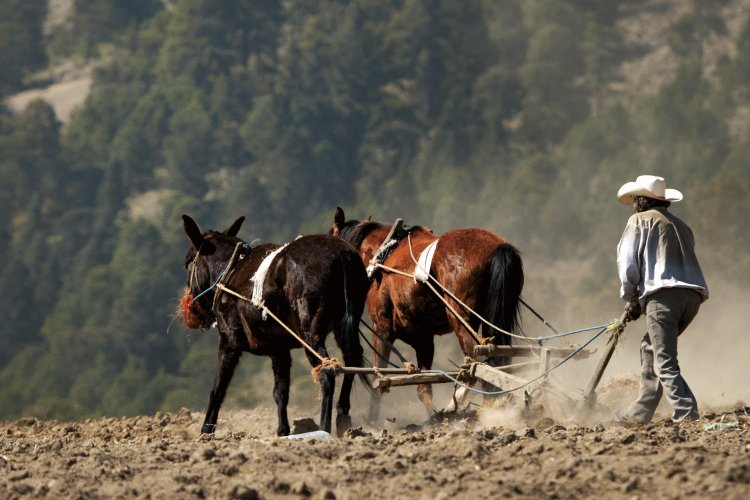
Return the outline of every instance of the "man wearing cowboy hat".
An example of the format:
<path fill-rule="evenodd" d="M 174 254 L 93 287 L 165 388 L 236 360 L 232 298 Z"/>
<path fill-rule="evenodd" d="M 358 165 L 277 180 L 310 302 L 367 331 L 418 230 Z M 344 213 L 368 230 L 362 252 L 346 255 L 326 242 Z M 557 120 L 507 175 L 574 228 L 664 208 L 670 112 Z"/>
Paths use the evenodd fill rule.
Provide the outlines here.
<path fill-rule="evenodd" d="M 667 210 L 671 203 L 682 200 L 682 193 L 674 189 L 668 189 L 664 178 L 651 175 L 641 175 L 633 182 L 628 182 L 619 189 L 618 198 L 621 203 L 633 206 L 635 212 L 629 219 L 617 249 L 617 263 L 621 286 L 620 295 L 627 303 L 625 309 L 629 320 L 635 320 L 645 311 L 647 330 L 641 342 L 641 377 L 638 397 L 629 407 L 616 413 L 618 421 L 630 423 L 649 423 L 664 392 L 673 410 L 672 421 L 697 420 L 699 416 L 696 398 L 681 375 L 677 357 L 677 339 L 695 317 L 702 302 L 708 298 L 707 286 L 694 251 L 693 233 L 687 224 Z"/>

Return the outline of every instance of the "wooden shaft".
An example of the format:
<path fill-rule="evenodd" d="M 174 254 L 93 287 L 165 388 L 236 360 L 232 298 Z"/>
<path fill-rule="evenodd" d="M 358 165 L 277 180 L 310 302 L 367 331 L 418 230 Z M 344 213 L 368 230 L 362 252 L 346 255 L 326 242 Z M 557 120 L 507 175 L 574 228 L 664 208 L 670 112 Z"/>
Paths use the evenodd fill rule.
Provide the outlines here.
<path fill-rule="evenodd" d="M 595 391 L 603 375 L 604 371 L 610 360 L 617 344 L 617 337 L 612 336 L 608 342 L 608 344 L 599 361 L 591 377 L 583 394 L 583 398 L 586 403 L 592 405 L 595 401 Z M 627 323 L 628 319 L 626 313 L 623 313 L 620 321 L 623 325 Z"/>

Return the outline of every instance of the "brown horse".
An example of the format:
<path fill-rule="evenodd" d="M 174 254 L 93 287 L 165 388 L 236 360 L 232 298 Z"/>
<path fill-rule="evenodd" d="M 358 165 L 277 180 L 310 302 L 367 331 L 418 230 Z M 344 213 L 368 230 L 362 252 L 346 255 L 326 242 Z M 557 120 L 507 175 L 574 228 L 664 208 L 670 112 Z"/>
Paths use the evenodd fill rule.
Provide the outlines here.
<path fill-rule="evenodd" d="M 277 435 L 288 435 L 290 430 L 287 415 L 290 381 L 291 349 L 300 347 L 301 343 L 264 311 L 264 307 L 291 329 L 316 352 L 304 351 L 313 367 L 321 364 L 321 358 L 328 358 L 325 340 L 332 329 L 347 366 L 362 366 L 363 354 L 358 335 L 360 318 L 363 313 L 368 282 L 363 262 L 351 246 L 333 236 L 319 235 L 301 237 L 283 247 L 269 243 L 256 246 L 247 245 L 236 236 L 245 217 L 240 217 L 227 230 L 220 232 L 209 230 L 203 233 L 192 218 L 183 214 L 184 229 L 192 245 L 187 254 L 185 265 L 188 275 L 188 286 L 182 302 L 182 316 L 188 327 L 205 329 L 216 323 L 219 335 L 218 362 L 202 432 L 213 433 L 217 422 L 219 410 L 242 352 L 271 357 L 275 383 L 273 393 L 278 411 Z M 321 372 L 317 374 L 322 396 L 320 428 L 330 433 L 335 376 Z M 337 431 L 341 433 L 350 426 L 349 409 L 353 376 L 345 374 L 337 406 Z M 262 266 L 265 274 L 255 272 Z"/>
<path fill-rule="evenodd" d="M 430 244 L 438 240 L 429 272 L 432 280 L 436 280 L 462 302 L 495 326 L 507 332 L 515 333 L 519 328 L 519 306 L 524 277 L 521 257 L 516 248 L 500 237 L 484 229 L 462 229 L 449 231 L 438 237 L 428 230 L 417 226 L 397 231 L 393 238 L 399 240 L 382 263 L 387 267 L 407 273 L 414 273 L 416 265 L 415 261 Z M 380 367 L 389 359 L 392 342 L 398 339 L 415 348 L 418 369 L 431 369 L 434 353 L 434 336 L 454 331 L 464 355 L 473 357 L 473 346 L 479 341 L 435 293 L 426 286 L 406 276 L 384 270 L 373 277 L 367 297 L 368 310 L 374 331 L 372 341 L 375 348 L 374 365 Z M 356 247 L 365 265 L 369 263 L 389 233 L 391 226 L 369 221 L 346 220 L 342 208 L 336 208 L 333 226 L 329 233 L 340 237 Z M 455 312 L 476 332 L 481 321 L 439 288 L 435 287 Z M 433 410 L 431 385 L 418 385 L 418 396 L 430 414 Z M 510 345 L 510 337 L 483 324 L 484 337 L 493 337 L 493 343 Z M 369 417 L 374 423 L 378 418 L 380 394 L 372 394 Z"/>

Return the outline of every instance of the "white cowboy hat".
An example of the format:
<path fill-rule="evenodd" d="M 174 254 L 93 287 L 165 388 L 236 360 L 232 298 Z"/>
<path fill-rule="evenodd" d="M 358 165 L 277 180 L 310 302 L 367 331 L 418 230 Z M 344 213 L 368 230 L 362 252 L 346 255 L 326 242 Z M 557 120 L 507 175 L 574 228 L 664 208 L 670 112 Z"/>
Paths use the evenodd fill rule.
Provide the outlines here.
<path fill-rule="evenodd" d="M 637 177 L 636 182 L 629 182 L 623 185 L 619 190 L 617 195 L 620 202 L 628 205 L 633 203 L 635 196 L 642 196 L 659 200 L 674 202 L 682 201 L 683 197 L 681 192 L 675 189 L 666 188 L 666 182 L 663 177 L 648 175 L 642 175 Z"/>

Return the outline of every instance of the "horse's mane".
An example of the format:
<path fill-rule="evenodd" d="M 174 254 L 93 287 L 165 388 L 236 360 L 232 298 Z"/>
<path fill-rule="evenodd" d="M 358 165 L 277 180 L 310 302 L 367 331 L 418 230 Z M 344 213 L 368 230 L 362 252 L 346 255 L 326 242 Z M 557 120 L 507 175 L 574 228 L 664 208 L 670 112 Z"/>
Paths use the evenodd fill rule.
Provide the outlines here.
<path fill-rule="evenodd" d="M 367 220 L 362 221 L 348 221 L 340 228 L 338 236 L 351 244 L 354 248 L 359 249 L 365 238 L 373 231 L 380 228 L 386 229 L 390 227 L 389 225 Z M 393 235 L 393 240 L 400 241 L 412 233 L 421 230 L 428 230 L 420 226 L 402 226 Z"/>
<path fill-rule="evenodd" d="M 387 227 L 385 225 L 375 222 L 366 220 L 364 221 L 347 221 L 340 227 L 338 236 L 353 246 L 354 248 L 359 249 L 364 240 L 374 229 Z"/>

